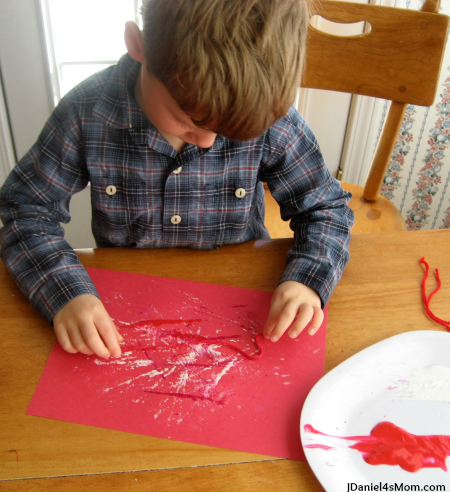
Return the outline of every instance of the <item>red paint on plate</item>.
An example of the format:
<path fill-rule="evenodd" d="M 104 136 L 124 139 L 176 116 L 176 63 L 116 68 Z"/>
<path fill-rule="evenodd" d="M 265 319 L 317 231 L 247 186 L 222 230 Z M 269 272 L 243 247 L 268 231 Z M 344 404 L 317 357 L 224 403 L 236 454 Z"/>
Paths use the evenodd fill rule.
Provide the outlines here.
<path fill-rule="evenodd" d="M 423 468 L 441 468 L 447 472 L 446 459 L 450 454 L 450 436 L 438 435 L 417 435 L 411 434 L 390 422 L 385 421 L 378 424 L 373 428 L 369 436 L 351 436 L 347 437 L 333 436 L 320 432 L 308 424 L 304 426 L 304 430 L 308 432 L 357 442 L 349 447 L 359 451 L 367 464 L 374 465 L 384 464 L 393 466 L 397 465 L 409 472 L 415 472 Z M 326 449 L 322 445 L 312 444 L 304 448 L 319 448 Z"/>

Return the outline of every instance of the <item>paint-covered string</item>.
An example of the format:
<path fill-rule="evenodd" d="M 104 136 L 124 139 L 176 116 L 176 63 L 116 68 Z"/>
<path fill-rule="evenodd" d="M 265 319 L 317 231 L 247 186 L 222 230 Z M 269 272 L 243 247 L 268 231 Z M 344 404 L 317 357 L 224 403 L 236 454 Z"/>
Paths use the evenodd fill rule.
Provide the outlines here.
<path fill-rule="evenodd" d="M 249 359 L 254 360 L 261 359 L 265 351 L 260 344 L 258 339 L 263 338 L 262 334 L 257 335 L 255 339 L 255 344 L 258 350 L 257 354 L 249 354 L 234 344 L 223 340 L 227 338 L 234 338 L 237 336 L 223 336 L 211 338 L 196 334 L 182 333 L 174 330 L 170 332 L 166 332 L 167 337 L 173 338 L 184 341 L 189 340 L 191 343 L 178 343 L 174 346 L 178 347 L 183 346 L 192 346 L 192 343 L 227 346 Z M 175 320 L 162 320 L 142 320 L 131 324 L 127 324 L 124 328 L 144 328 L 150 325 L 155 326 L 181 324 L 189 325 L 195 322 L 201 322 L 201 319 Z M 121 349 L 128 350 L 163 350 L 168 348 L 167 346 L 147 345 L 128 345 L 124 344 Z"/>
<path fill-rule="evenodd" d="M 258 350 L 258 354 L 250 354 L 246 352 L 236 345 L 231 343 L 216 339 L 209 339 L 205 337 L 197 336 L 192 338 L 190 343 L 177 343 L 174 347 L 187 346 L 192 346 L 192 342 L 201 344 L 216 345 L 226 346 L 234 350 L 247 358 L 252 360 L 256 360 L 262 358 L 264 351 L 263 347 L 259 343 L 258 339 L 263 338 L 260 333 L 255 339 L 255 344 Z M 151 349 L 155 350 L 162 349 L 166 349 L 169 347 L 165 346 L 147 345 L 143 346 L 139 345 L 135 346 L 125 345 L 121 349 L 128 350 L 144 350 Z"/>
<path fill-rule="evenodd" d="M 430 308 L 430 304 L 433 296 L 440 290 L 442 283 L 440 278 L 438 268 L 435 269 L 435 274 L 438 285 L 434 291 L 427 297 L 426 290 L 426 282 L 428 278 L 429 272 L 429 266 L 424 257 L 420 259 L 420 263 L 425 265 L 425 273 L 422 282 L 422 297 L 426 311 L 429 317 L 438 323 L 444 326 L 450 331 L 450 321 L 446 321 L 434 315 Z"/>

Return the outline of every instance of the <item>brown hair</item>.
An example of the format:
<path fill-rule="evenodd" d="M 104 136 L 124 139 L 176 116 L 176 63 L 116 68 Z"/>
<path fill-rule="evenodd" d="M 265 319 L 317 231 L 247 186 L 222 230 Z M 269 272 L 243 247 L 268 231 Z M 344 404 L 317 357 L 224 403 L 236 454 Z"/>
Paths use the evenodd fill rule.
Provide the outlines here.
<path fill-rule="evenodd" d="M 232 140 L 247 140 L 259 136 L 278 119 L 285 116 L 294 99 L 296 88 L 300 83 L 309 18 L 307 0 L 144 0 L 142 9 L 145 55 L 149 71 L 161 80 L 183 111 L 190 115 L 197 126 L 208 128 Z"/>

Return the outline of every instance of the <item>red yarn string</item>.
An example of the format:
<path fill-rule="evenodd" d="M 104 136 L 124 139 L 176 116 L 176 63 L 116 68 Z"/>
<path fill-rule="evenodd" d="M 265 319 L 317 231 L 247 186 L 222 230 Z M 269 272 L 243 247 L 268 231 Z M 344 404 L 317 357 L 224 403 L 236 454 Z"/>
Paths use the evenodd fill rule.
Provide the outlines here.
<path fill-rule="evenodd" d="M 425 264 L 425 273 L 421 284 L 422 288 L 422 297 L 425 307 L 427 313 L 430 318 L 447 328 L 450 332 L 450 321 L 446 321 L 434 315 L 431 310 L 430 305 L 432 297 L 440 290 L 442 283 L 440 278 L 438 268 L 435 269 L 435 274 L 438 285 L 436 289 L 427 297 L 426 292 L 426 282 L 428 278 L 429 272 L 429 266 L 424 257 L 420 259 L 420 263 Z"/>
<path fill-rule="evenodd" d="M 260 352 L 256 354 L 250 354 L 246 352 L 237 346 L 231 343 L 215 340 L 210 340 L 203 338 L 194 341 L 200 344 L 219 345 L 226 346 L 236 351 L 242 355 L 249 359 L 255 360 L 259 359 L 263 356 L 264 352 L 263 347 L 259 343 L 259 338 L 263 338 L 260 333 L 255 339 L 255 344 Z M 126 345 L 121 347 L 124 350 L 129 350 L 164 349 L 168 349 L 164 346 L 156 346 L 152 345 L 148 346 L 136 346 Z M 177 343 L 174 347 L 187 346 L 192 346 L 188 343 Z"/>

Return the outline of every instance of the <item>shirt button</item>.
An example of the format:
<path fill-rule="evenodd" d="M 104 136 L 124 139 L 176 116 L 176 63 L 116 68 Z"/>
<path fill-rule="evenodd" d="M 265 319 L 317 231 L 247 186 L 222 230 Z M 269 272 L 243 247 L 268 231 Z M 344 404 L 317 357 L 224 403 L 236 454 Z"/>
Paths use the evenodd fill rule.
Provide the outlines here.
<path fill-rule="evenodd" d="M 182 167 L 181 166 L 179 167 L 173 171 L 173 174 L 178 174 L 182 171 Z"/>
<path fill-rule="evenodd" d="M 245 189 L 241 188 L 238 188 L 235 192 L 235 194 L 237 198 L 241 198 L 245 197 L 246 193 Z"/>
<path fill-rule="evenodd" d="M 111 196 L 115 194 L 116 194 L 117 190 L 115 186 L 113 185 L 108 185 L 106 188 L 106 193 Z"/>
<path fill-rule="evenodd" d="M 182 219 L 181 218 L 179 215 L 175 215 L 171 217 L 171 220 L 170 218 L 172 224 L 176 224 L 175 225 L 180 223 Z"/>

